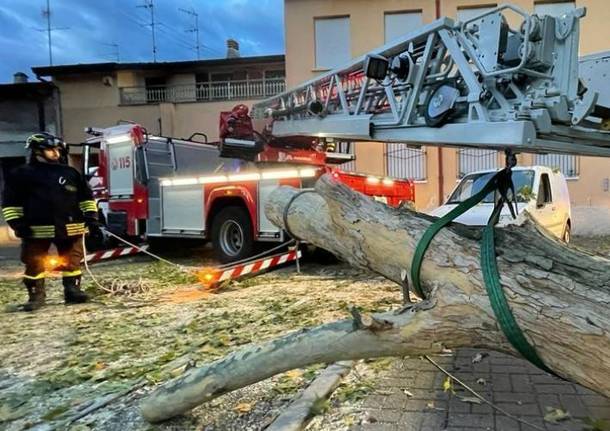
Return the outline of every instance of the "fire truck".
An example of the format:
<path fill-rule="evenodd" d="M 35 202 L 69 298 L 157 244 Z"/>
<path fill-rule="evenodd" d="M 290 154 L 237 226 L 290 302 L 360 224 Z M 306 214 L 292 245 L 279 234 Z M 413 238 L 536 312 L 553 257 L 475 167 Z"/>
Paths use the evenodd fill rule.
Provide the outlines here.
<path fill-rule="evenodd" d="M 409 180 L 385 178 L 342 171 L 337 165 L 354 159 L 354 155 L 334 152 L 334 142 L 317 139 L 273 141 L 262 141 L 253 130 L 247 107 L 239 104 L 233 111 L 221 113 L 221 142 L 208 142 L 206 135 L 198 133 L 186 139 L 150 135 L 141 125 L 128 123 L 102 129 L 88 128 L 89 137 L 83 144 L 83 170 L 88 174 L 102 218 L 110 232 L 125 238 L 138 238 L 152 242 L 164 238 L 211 240 L 218 259 L 224 263 L 251 257 L 262 244 L 287 242 L 286 233 L 272 224 L 265 215 L 264 206 L 272 191 L 279 186 L 285 185 L 309 189 L 322 174 L 331 174 L 336 180 L 393 207 L 414 202 L 414 183 Z"/>

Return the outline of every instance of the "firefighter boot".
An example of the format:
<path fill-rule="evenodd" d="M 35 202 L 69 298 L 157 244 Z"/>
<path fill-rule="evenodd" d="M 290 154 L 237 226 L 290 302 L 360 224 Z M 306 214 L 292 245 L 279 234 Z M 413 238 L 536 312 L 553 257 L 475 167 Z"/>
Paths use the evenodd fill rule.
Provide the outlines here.
<path fill-rule="evenodd" d="M 79 275 L 77 276 L 63 277 L 64 292 L 65 304 L 71 304 L 84 303 L 88 301 L 89 299 L 88 295 L 81 290 L 80 287 L 81 276 Z"/>
<path fill-rule="evenodd" d="M 23 307 L 24 311 L 28 311 L 28 312 L 36 310 L 44 306 L 46 298 L 45 285 L 45 279 L 29 280 L 27 279 L 23 281 L 28 291 L 29 298 L 27 303 Z"/>

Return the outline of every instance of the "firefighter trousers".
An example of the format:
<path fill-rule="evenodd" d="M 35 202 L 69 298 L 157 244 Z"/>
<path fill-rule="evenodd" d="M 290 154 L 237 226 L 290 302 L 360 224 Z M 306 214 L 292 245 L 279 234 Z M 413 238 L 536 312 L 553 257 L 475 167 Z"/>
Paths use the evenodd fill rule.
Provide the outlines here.
<path fill-rule="evenodd" d="M 27 238 L 22 240 L 21 261 L 25 264 L 24 283 L 27 287 L 36 284 L 36 280 L 44 280 L 46 269 L 62 270 L 63 286 L 79 286 L 82 272 L 80 268 L 83 257 L 83 251 L 82 238 L 79 236 L 62 239 L 41 239 Z M 49 248 L 53 243 L 58 251 L 57 265 L 50 265 L 47 260 Z"/>

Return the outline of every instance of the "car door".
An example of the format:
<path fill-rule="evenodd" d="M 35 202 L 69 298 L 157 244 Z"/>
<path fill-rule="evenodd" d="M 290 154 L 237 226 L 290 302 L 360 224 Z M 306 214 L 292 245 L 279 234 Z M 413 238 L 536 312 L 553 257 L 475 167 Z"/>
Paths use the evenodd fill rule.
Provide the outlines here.
<path fill-rule="evenodd" d="M 536 203 L 535 218 L 538 223 L 557 236 L 562 235 L 557 231 L 558 219 L 557 221 L 558 213 L 557 208 L 553 200 L 553 191 L 551 185 L 551 180 L 548 173 L 542 173 L 540 177 L 538 192 L 536 197 L 537 201 Z"/>

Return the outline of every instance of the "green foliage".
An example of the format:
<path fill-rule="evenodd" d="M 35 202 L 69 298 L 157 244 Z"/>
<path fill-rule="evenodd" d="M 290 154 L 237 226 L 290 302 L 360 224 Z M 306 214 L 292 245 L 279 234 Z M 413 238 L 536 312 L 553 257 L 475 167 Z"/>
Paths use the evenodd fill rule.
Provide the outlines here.
<path fill-rule="evenodd" d="M 365 399 L 374 389 L 374 382 L 367 380 L 359 381 L 353 384 L 345 383 L 340 385 L 333 395 L 334 399 L 341 403 L 348 402 L 353 403 Z"/>
<path fill-rule="evenodd" d="M 528 185 L 523 185 L 520 189 L 516 191 L 517 196 L 517 200 L 521 202 L 524 202 L 537 199 L 536 194 L 535 192 L 534 194 L 532 187 Z"/>
<path fill-rule="evenodd" d="M 584 429 L 588 431 L 610 431 L 610 422 L 606 420 L 602 419 L 598 419 L 586 418 L 584 421 L 586 425 Z"/>

